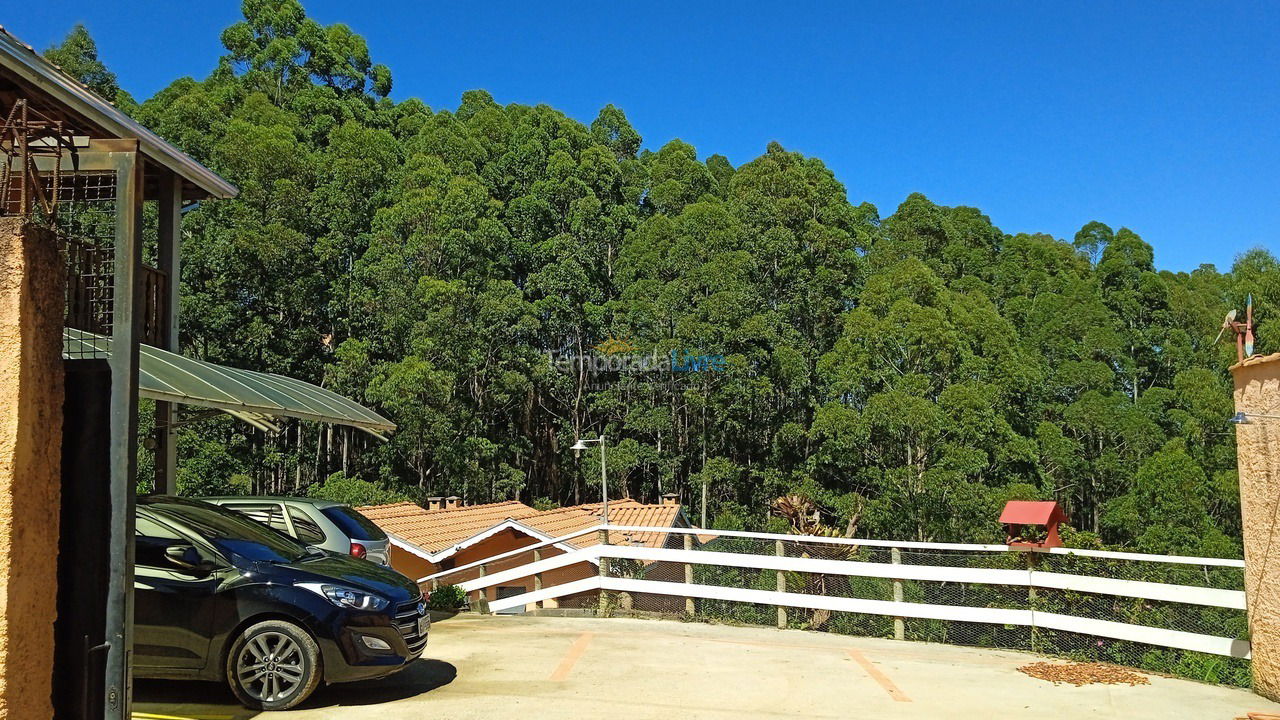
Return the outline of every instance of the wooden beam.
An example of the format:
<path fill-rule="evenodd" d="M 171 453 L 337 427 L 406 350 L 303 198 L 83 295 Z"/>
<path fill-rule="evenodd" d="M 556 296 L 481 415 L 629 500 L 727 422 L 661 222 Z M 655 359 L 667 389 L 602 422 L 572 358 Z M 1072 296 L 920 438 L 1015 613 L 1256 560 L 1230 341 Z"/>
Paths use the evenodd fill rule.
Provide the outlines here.
<path fill-rule="evenodd" d="M 158 266 L 168 277 L 161 323 L 162 348 L 174 352 L 179 352 L 179 284 L 181 259 L 182 179 L 171 171 L 161 171 L 157 198 L 158 214 Z M 178 416 L 176 404 L 158 400 L 155 404 L 155 463 L 155 492 L 176 495 L 177 445 Z"/>

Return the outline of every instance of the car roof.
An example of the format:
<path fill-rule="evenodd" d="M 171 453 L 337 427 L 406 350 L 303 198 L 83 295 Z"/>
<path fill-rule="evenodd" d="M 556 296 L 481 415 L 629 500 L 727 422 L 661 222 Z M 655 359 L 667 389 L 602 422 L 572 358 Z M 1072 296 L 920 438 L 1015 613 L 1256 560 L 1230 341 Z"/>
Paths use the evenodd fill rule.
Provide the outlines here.
<path fill-rule="evenodd" d="M 136 503 L 140 505 L 160 505 L 164 504 L 197 505 L 204 499 L 198 498 L 191 498 L 172 495 L 154 494 L 138 496 Z"/>
<path fill-rule="evenodd" d="M 217 503 L 226 501 L 247 502 L 278 502 L 287 504 L 311 506 L 317 509 L 323 509 L 333 507 L 347 507 L 347 504 L 323 499 L 281 496 L 209 496 L 194 498 L 198 500 Z"/>

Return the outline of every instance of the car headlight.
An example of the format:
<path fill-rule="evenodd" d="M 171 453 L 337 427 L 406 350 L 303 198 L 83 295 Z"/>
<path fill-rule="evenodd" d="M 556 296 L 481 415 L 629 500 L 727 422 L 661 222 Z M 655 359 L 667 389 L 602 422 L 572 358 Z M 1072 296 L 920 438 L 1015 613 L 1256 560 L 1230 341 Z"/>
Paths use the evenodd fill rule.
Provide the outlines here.
<path fill-rule="evenodd" d="M 369 611 L 379 611 L 390 605 L 388 600 L 375 594 L 342 586 L 323 583 L 300 583 L 296 586 L 304 588 L 324 597 L 336 606 L 341 607 Z"/>

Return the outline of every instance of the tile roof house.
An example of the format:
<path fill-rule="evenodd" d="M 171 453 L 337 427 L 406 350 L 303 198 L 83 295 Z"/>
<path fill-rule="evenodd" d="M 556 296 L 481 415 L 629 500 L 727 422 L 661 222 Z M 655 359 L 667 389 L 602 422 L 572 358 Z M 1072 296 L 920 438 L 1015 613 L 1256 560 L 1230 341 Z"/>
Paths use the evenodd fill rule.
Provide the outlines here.
<path fill-rule="evenodd" d="M 413 502 L 404 502 L 386 505 L 358 507 L 360 512 L 384 530 L 397 545 L 409 545 L 405 549 L 432 559 L 445 557 L 460 544 L 506 521 L 537 515 L 539 511 L 518 501 L 507 501 L 497 503 L 427 509 Z"/>
<path fill-rule="evenodd" d="M 611 531 L 609 543 L 619 545 L 640 545 L 652 547 L 663 547 L 667 541 L 669 533 L 661 532 L 662 528 L 687 527 L 679 505 L 673 502 L 656 505 L 645 504 L 629 498 L 609 502 L 609 519 L 611 525 L 652 527 L 656 530 L 652 532 L 628 531 Z M 550 510 L 524 518 L 523 523 L 552 537 L 557 537 L 602 524 L 602 504 L 594 503 Z M 599 543 L 597 534 L 588 534 L 569 540 L 571 544 L 581 548 Z"/>
<path fill-rule="evenodd" d="M 603 509 L 600 502 L 541 511 L 517 501 L 512 501 L 466 506 L 457 505 L 456 498 L 431 498 L 428 509 L 410 502 L 356 508 L 386 532 L 392 544 L 391 565 L 407 576 L 418 579 L 517 549 L 583 531 L 601 524 Z M 609 501 L 609 524 L 649 528 L 653 530 L 610 531 L 611 544 L 662 547 L 673 541 L 683 543 L 664 530 L 674 527 L 690 527 L 673 495 L 669 495 L 659 504 L 646 504 L 627 498 Z M 571 551 L 600 543 L 598 533 L 585 533 L 543 549 L 546 554 Z M 593 562 L 585 562 L 561 569 L 557 574 L 567 577 L 583 576 L 596 572 Z M 494 565 L 493 570 L 529 562 L 532 557 L 517 556 Z M 527 589 L 529 582 L 513 581 L 510 587 L 496 588 L 501 593 Z M 465 578 L 460 574 L 447 580 L 455 584 Z"/>

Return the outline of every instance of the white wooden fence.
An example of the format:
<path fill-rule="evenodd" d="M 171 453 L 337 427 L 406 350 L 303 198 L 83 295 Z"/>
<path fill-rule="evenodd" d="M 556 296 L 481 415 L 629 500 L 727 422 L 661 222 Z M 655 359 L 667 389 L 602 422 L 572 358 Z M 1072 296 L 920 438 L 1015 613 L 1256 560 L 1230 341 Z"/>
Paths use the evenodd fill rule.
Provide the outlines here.
<path fill-rule="evenodd" d="M 736 602 L 785 607 L 1056 630 L 1237 658 L 1250 658 L 1250 643 L 1244 639 L 1037 610 L 1029 601 L 1026 608 L 987 607 L 909 602 L 897 599 L 873 599 L 717 585 L 614 576 L 607 572 L 609 560 L 633 561 L 632 568 L 666 564 L 775 571 L 782 589 L 784 572 L 836 577 L 1024 587 L 1033 595 L 1035 588 L 1244 611 L 1246 594 L 1240 590 L 1042 571 L 1030 563 L 1019 569 L 880 562 L 692 549 L 693 542 L 681 542 L 681 535 L 693 535 L 702 542 L 715 538 L 798 544 L 808 548 L 837 547 L 846 556 L 858 548 L 884 548 L 902 551 L 985 555 L 1029 551 L 1000 545 L 904 542 L 673 528 L 667 548 L 600 543 L 455 583 L 466 591 L 484 590 L 558 569 L 586 563 L 599 567 L 603 559 L 607 571 L 487 603 L 494 612 L 584 593 L 602 591 Z M 1104 560 L 1114 564 L 1147 563 L 1214 568 L 1243 568 L 1241 560 L 1151 555 L 1059 548 L 1044 553 Z M 601 531 L 654 533 L 652 527 L 604 526 L 584 530 L 422 578 L 419 583 L 448 583 L 451 576 L 497 564 L 542 548 Z"/>

